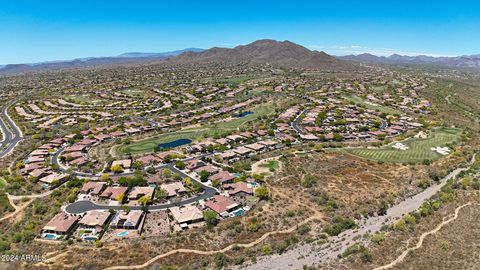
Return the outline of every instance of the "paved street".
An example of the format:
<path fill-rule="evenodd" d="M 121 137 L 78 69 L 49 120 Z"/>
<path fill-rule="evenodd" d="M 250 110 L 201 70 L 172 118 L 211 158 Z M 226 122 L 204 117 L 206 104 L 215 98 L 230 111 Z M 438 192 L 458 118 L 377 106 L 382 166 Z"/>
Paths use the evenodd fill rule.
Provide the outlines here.
<path fill-rule="evenodd" d="M 17 144 L 23 139 L 23 135 L 21 131 L 11 119 L 8 114 L 7 110 L 8 110 L 9 105 L 2 106 L 0 120 L 0 128 L 2 135 L 2 143 L 0 147 L 0 160 L 6 156 L 11 153 Z"/>

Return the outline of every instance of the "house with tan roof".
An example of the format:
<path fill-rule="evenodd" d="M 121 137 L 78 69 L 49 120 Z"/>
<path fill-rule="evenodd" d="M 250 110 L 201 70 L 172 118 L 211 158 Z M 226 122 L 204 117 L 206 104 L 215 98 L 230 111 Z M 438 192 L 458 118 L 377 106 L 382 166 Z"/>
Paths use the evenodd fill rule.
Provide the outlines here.
<path fill-rule="evenodd" d="M 146 166 L 161 163 L 163 160 L 157 156 L 149 154 L 141 157 L 136 158 L 136 161 L 143 162 L 141 163 L 145 165 Z"/>
<path fill-rule="evenodd" d="M 39 156 L 44 157 L 49 155 L 50 153 L 49 154 L 48 150 L 40 149 L 39 149 L 32 151 L 30 154 L 30 156 L 34 157 L 35 156 Z"/>
<path fill-rule="evenodd" d="M 243 156 L 247 156 L 253 152 L 254 151 L 250 149 L 242 146 L 235 148 L 233 151 L 239 155 Z"/>
<path fill-rule="evenodd" d="M 146 196 L 151 199 L 153 197 L 155 189 L 154 187 L 146 186 L 145 187 L 141 186 L 136 186 L 132 188 L 128 196 L 129 199 L 131 200 L 135 200 L 144 196 Z"/>
<path fill-rule="evenodd" d="M 111 167 L 118 165 L 125 169 L 129 169 L 130 168 L 132 164 L 132 160 L 130 159 L 125 159 L 123 160 L 119 160 L 113 161 Z"/>
<path fill-rule="evenodd" d="M 209 173 L 210 174 L 212 174 L 218 172 L 219 170 L 218 168 L 213 166 L 214 165 L 208 164 L 207 165 L 197 168 L 194 170 L 196 173 L 201 173 L 199 172 L 205 171 Z"/>
<path fill-rule="evenodd" d="M 257 152 L 258 152 L 262 151 L 265 147 L 264 145 L 257 143 L 253 143 L 251 144 L 245 145 L 245 147 Z"/>
<path fill-rule="evenodd" d="M 41 163 L 45 162 L 45 157 L 43 156 L 31 156 L 27 158 L 28 163 L 38 163 L 43 162 Z"/>
<path fill-rule="evenodd" d="M 225 160 L 229 160 L 234 158 L 238 156 L 238 154 L 232 150 L 229 150 L 225 151 L 219 154 L 222 159 Z"/>
<path fill-rule="evenodd" d="M 160 185 L 160 189 L 165 190 L 167 193 L 167 197 L 171 197 L 186 193 L 186 190 L 182 182 L 173 182 L 175 183 L 164 184 Z"/>
<path fill-rule="evenodd" d="M 185 205 L 187 206 L 177 207 L 173 207 L 169 209 L 175 221 L 183 228 L 188 227 L 188 223 L 189 224 L 195 223 L 203 221 L 203 213 L 194 205 Z"/>
<path fill-rule="evenodd" d="M 52 173 L 48 175 L 39 179 L 39 181 L 48 184 L 52 185 L 51 184 L 57 183 L 59 184 L 64 182 L 68 179 L 69 175 L 70 174 L 64 174 Z"/>
<path fill-rule="evenodd" d="M 309 133 L 307 134 L 300 134 L 300 138 L 304 140 L 319 140 L 319 138 L 313 134 Z"/>
<path fill-rule="evenodd" d="M 42 229 L 42 238 L 49 239 L 58 239 L 59 236 L 65 236 L 69 234 L 72 230 L 78 221 L 78 217 L 68 215 L 62 212 L 52 218 Z"/>
<path fill-rule="evenodd" d="M 94 210 L 90 211 L 87 211 L 85 215 L 82 217 L 78 223 L 80 225 L 79 228 L 84 230 L 87 229 L 94 230 L 95 234 L 98 234 L 102 232 L 104 227 L 106 224 L 111 214 L 109 211 L 101 211 Z"/>

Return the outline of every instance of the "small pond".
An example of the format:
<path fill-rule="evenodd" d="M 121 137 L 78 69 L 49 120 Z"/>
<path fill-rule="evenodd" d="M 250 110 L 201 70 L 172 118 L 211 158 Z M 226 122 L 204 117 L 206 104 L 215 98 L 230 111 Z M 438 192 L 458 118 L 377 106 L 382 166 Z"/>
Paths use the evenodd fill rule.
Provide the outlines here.
<path fill-rule="evenodd" d="M 184 145 L 189 144 L 193 141 L 189 139 L 181 138 L 183 139 L 178 139 L 174 141 L 166 142 L 168 143 L 163 143 L 158 145 L 158 149 L 160 150 L 172 148 Z"/>
<path fill-rule="evenodd" d="M 244 117 L 254 113 L 255 112 L 249 111 L 245 111 L 247 112 L 243 112 L 236 115 L 236 117 Z"/>

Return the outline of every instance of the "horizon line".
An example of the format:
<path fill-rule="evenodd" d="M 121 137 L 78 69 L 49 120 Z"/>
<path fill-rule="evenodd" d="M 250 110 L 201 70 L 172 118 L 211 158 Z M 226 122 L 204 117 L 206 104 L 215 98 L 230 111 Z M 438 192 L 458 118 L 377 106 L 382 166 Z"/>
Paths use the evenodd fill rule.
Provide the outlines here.
<path fill-rule="evenodd" d="M 387 48 L 373 48 L 356 45 L 304 45 L 296 43 L 298 45 L 303 46 L 308 49 L 314 51 L 322 51 L 332 56 L 339 57 L 350 55 L 357 56 L 363 54 L 370 54 L 379 57 L 388 57 L 394 55 L 407 56 L 412 57 L 419 56 L 442 57 L 456 57 L 476 55 L 477 54 L 449 54 L 437 53 L 421 52 L 407 51 L 399 49 Z M 68 59 L 59 59 L 45 60 L 34 62 L 0 63 L 0 68 L 10 65 L 30 65 L 54 63 L 100 58 L 119 58 L 122 54 L 133 53 L 158 54 L 172 52 L 189 49 L 198 49 L 207 50 L 217 46 L 206 49 L 194 46 L 190 46 L 185 48 L 155 52 L 144 52 L 136 50 L 134 51 L 127 51 L 119 54 L 106 56 L 105 55 L 77 57 L 73 57 Z M 221 43 L 218 47 L 231 48 L 245 44 L 236 44 Z"/>

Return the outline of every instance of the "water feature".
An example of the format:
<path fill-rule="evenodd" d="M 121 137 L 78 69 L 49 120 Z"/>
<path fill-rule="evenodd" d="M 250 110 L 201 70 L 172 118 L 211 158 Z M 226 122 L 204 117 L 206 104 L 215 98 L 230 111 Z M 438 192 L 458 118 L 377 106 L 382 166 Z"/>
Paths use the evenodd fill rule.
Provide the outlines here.
<path fill-rule="evenodd" d="M 255 112 L 249 111 L 245 111 L 247 112 L 243 112 L 236 115 L 236 117 L 240 117 L 238 118 L 243 117 L 244 117 L 254 113 Z"/>
<path fill-rule="evenodd" d="M 168 143 L 163 143 L 158 145 L 158 149 L 161 150 L 172 148 L 184 145 L 189 144 L 193 141 L 192 140 L 184 138 L 180 139 L 178 139 L 174 141 L 166 142 Z"/>

